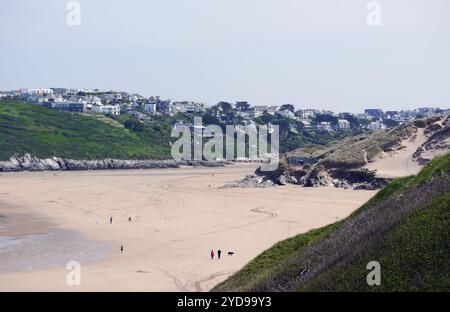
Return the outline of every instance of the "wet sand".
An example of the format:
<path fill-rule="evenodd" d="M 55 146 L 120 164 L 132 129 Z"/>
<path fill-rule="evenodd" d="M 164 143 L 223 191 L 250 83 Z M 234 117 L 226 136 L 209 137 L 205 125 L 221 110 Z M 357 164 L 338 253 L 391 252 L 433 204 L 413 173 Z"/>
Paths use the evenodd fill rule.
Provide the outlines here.
<path fill-rule="evenodd" d="M 371 191 L 357 191 L 332 188 L 305 188 L 293 186 L 247 189 L 221 189 L 225 183 L 241 178 L 255 169 L 255 165 L 240 165 L 223 168 L 189 168 L 154 170 L 71 172 L 31 172 L 0 174 L 0 214 L 8 218 L 1 218 L 0 241 L 0 263 L 4 259 L 11 264 L 0 270 L 0 291 L 179 291 L 206 291 L 242 267 L 254 257 L 280 240 L 336 221 L 347 216 L 376 193 Z M 67 271 L 64 264 L 69 259 L 81 262 L 81 286 L 67 286 L 66 281 Z M 210 249 L 223 251 L 221 260 L 209 258 Z M 31 240 L 32 243 L 10 243 L 15 239 Z M 236 252 L 233 256 L 227 256 L 228 251 Z M 124 252 L 120 254 L 120 245 L 124 245 Z M 109 217 L 113 216 L 113 224 L 109 224 Z"/>

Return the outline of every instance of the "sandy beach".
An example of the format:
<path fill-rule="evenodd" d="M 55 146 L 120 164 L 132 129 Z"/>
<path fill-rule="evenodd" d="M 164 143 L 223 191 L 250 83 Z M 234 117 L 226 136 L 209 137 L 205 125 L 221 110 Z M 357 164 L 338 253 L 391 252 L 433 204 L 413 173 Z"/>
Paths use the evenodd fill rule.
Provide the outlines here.
<path fill-rule="evenodd" d="M 220 189 L 225 183 L 239 179 L 254 171 L 255 165 L 246 164 L 219 168 L 182 168 L 178 169 L 74 172 L 35 172 L 5 173 L 0 175 L 0 258 L 3 267 L 0 271 L 0 291 L 206 291 L 239 269 L 261 252 L 281 240 L 336 221 L 347 216 L 376 193 L 372 191 L 357 191 L 334 188 L 307 188 L 292 186 L 246 189 Z M 81 286 L 69 286 L 66 282 L 67 271 L 65 263 L 71 260 L 79 261 L 81 265 Z M 221 260 L 210 260 L 210 249 L 223 251 Z M 228 251 L 234 251 L 234 256 L 227 256 Z M 124 245 L 124 253 L 120 252 L 120 245 Z"/>

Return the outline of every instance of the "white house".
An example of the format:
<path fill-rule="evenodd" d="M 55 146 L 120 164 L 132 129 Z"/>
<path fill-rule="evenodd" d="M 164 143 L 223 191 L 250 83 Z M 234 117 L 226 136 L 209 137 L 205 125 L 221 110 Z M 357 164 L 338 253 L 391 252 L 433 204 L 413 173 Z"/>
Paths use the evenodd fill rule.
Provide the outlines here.
<path fill-rule="evenodd" d="M 268 110 L 268 106 L 252 106 L 254 107 L 249 107 L 251 108 L 247 111 L 251 117 L 255 117 L 254 118 L 262 116 Z"/>
<path fill-rule="evenodd" d="M 300 110 L 297 112 L 300 118 L 301 117 L 303 119 L 312 119 L 315 115 L 319 113 L 319 111 L 315 109 L 303 109 L 305 110 Z"/>
<path fill-rule="evenodd" d="M 263 113 L 267 111 L 268 110 L 268 106 L 260 105 L 255 106 L 253 107 L 256 112 Z"/>
<path fill-rule="evenodd" d="M 49 94 L 53 94 L 53 90 L 49 88 L 22 88 L 24 89 L 20 89 L 20 93 L 23 94 L 38 95 Z"/>
<path fill-rule="evenodd" d="M 183 101 L 179 102 L 174 102 L 170 103 L 169 110 L 170 112 L 174 113 L 178 112 L 185 113 L 196 113 L 204 110 L 204 104 L 202 103 L 198 103 L 191 101 Z"/>
<path fill-rule="evenodd" d="M 337 129 L 342 130 L 346 130 L 350 129 L 350 122 L 348 120 L 344 119 L 338 119 Z"/>
<path fill-rule="evenodd" d="M 288 118 L 294 118 L 295 116 L 295 115 L 292 111 L 286 110 L 280 110 L 276 113 L 283 117 Z"/>
<path fill-rule="evenodd" d="M 267 109 L 267 113 L 273 115 L 278 111 L 278 106 L 269 106 Z"/>
<path fill-rule="evenodd" d="M 81 91 L 81 89 L 75 88 L 70 88 L 68 89 L 67 90 L 67 94 L 76 94 Z"/>
<path fill-rule="evenodd" d="M 329 122 L 319 122 L 321 123 L 317 124 L 316 129 L 320 131 L 327 131 L 331 132 L 332 130 L 331 123 Z"/>
<path fill-rule="evenodd" d="M 96 96 L 89 96 L 87 97 L 86 98 L 87 104 L 95 105 L 99 105 L 102 104 L 101 99 L 100 97 Z"/>
<path fill-rule="evenodd" d="M 371 116 L 365 113 L 359 113 L 358 115 L 357 113 L 357 118 L 361 119 L 370 120 L 371 118 Z"/>
<path fill-rule="evenodd" d="M 102 105 L 92 105 L 92 106 L 91 110 L 94 112 L 104 114 L 114 115 L 116 116 L 120 115 L 120 106 L 118 105 L 106 105 L 100 104 Z"/>
<path fill-rule="evenodd" d="M 144 97 L 138 94 L 133 94 L 128 97 L 131 102 L 136 102 L 141 101 L 145 98 Z"/>
<path fill-rule="evenodd" d="M 300 119 L 298 122 L 301 128 L 302 126 L 305 129 L 311 129 L 312 127 L 310 121 L 307 119 Z"/>
<path fill-rule="evenodd" d="M 386 127 L 382 122 L 378 121 L 373 121 L 375 122 L 371 122 L 367 127 L 367 129 L 374 131 L 385 129 Z"/>
<path fill-rule="evenodd" d="M 89 103 L 88 102 L 88 101 L 85 97 L 74 95 L 70 96 L 67 100 L 70 102 L 77 102 L 85 104 Z"/>

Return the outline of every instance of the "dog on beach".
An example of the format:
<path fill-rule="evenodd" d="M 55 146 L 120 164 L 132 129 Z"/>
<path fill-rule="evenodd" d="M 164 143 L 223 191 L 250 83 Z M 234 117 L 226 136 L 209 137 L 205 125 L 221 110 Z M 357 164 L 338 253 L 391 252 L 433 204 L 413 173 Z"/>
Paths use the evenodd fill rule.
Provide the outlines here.
<path fill-rule="evenodd" d="M 230 251 L 228 252 L 228 256 L 230 256 L 234 255 L 234 252 Z"/>

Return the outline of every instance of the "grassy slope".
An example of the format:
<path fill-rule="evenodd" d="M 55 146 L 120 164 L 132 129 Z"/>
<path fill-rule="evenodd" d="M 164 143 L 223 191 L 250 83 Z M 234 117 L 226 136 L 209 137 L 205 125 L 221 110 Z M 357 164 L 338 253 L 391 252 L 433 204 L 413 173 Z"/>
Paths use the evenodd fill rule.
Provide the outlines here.
<path fill-rule="evenodd" d="M 347 138 L 333 143 L 327 146 L 323 147 L 301 148 L 290 152 L 285 156 L 305 156 L 318 159 L 327 167 L 354 168 L 360 167 L 366 164 L 365 160 L 371 160 L 381 153 L 400 143 L 403 139 L 408 138 L 416 133 L 417 129 L 412 123 L 398 126 L 394 128 L 382 131 L 378 131 L 371 133 L 366 133 L 353 137 Z"/>
<path fill-rule="evenodd" d="M 42 158 L 56 156 L 78 159 L 92 159 L 115 158 L 129 159 L 146 158 L 166 158 L 170 157 L 168 144 L 155 139 L 156 136 L 149 132 L 135 132 L 125 129 L 121 124 L 110 119 L 78 114 L 64 113 L 55 110 L 27 104 L 0 104 L 0 159 L 5 160 L 16 153 L 21 155 L 25 153 L 29 153 Z"/>
<path fill-rule="evenodd" d="M 448 253 L 450 238 L 450 153 L 434 160 L 416 176 L 398 179 L 392 182 L 346 219 L 334 224 L 302 234 L 278 243 L 247 264 L 244 268 L 216 287 L 215 291 L 281 290 L 298 291 L 383 291 L 449 290 L 450 286 L 450 258 Z M 369 287 L 366 282 L 366 277 L 369 272 L 366 268 L 367 263 L 373 260 L 380 261 L 382 273 L 382 286 Z"/>

